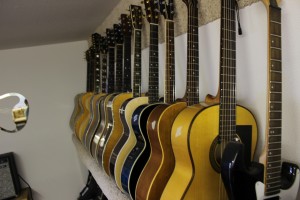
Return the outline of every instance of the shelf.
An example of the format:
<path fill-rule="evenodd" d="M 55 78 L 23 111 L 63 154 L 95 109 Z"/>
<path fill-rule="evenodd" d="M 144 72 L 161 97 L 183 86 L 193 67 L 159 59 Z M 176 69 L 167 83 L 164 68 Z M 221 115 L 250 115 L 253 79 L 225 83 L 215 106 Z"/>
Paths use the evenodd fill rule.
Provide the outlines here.
<path fill-rule="evenodd" d="M 78 154 L 79 157 L 82 162 L 88 169 L 92 174 L 98 184 L 107 198 L 110 200 L 129 200 L 130 198 L 119 190 L 114 181 L 105 173 L 103 169 L 99 167 L 95 160 L 93 158 L 86 150 L 75 135 L 73 134 L 72 138 L 75 146 L 77 150 Z"/>

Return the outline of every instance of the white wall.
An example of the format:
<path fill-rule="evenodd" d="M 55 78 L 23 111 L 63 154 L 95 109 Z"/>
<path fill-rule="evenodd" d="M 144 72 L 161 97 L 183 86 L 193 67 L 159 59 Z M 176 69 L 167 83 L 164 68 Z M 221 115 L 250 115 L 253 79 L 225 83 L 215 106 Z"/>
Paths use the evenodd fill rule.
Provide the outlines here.
<path fill-rule="evenodd" d="M 9 92 L 18 92 L 27 97 L 30 106 L 29 119 L 25 128 L 17 134 L 9 134 L 0 132 L 0 153 L 14 151 L 16 156 L 19 172 L 29 183 L 34 191 L 36 200 L 72 200 L 76 198 L 85 184 L 87 172 L 86 169 L 82 168 L 77 156 L 71 137 L 72 133 L 68 123 L 74 106 L 74 95 L 85 90 L 86 72 L 86 63 L 84 59 L 84 52 L 87 48 L 87 41 L 77 42 L 51 45 L 0 51 L 0 66 L 1 70 L 0 79 L 0 95 Z"/>
<path fill-rule="evenodd" d="M 255 159 L 257 160 L 263 148 L 265 137 L 266 109 L 267 77 L 267 15 L 265 6 L 262 1 L 240 10 L 240 16 L 243 35 L 237 37 L 237 97 L 238 103 L 250 109 L 255 116 L 258 124 L 259 132 L 258 144 Z M 280 5 L 282 9 L 282 26 L 283 94 L 283 139 L 282 143 L 283 159 L 292 161 L 300 166 L 300 101 L 300 95 L 299 91 L 300 81 L 299 77 L 300 73 L 300 42 L 299 38 L 300 32 L 300 0 L 284 0 Z M 200 84 L 200 101 L 204 101 L 206 94 L 216 94 L 219 81 L 220 19 L 199 28 Z M 177 97 L 181 98 L 184 94 L 186 85 L 186 65 L 187 49 L 186 33 L 176 38 L 175 42 L 176 50 L 176 77 Z M 163 94 L 164 63 L 165 47 L 163 43 L 160 47 L 160 92 L 162 96 Z M 142 74 L 142 80 L 148 80 L 148 65 L 149 61 L 148 57 L 149 50 L 145 49 L 142 54 L 144 67 Z M 148 87 L 148 82 L 143 82 L 143 91 L 146 91 Z"/>

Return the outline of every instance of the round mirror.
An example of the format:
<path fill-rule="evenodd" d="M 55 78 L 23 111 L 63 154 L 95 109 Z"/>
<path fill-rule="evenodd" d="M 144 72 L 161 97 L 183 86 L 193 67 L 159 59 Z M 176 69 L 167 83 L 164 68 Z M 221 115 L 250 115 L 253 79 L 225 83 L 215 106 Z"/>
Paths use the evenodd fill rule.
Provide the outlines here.
<path fill-rule="evenodd" d="M 1 95 L 0 98 L 0 130 L 10 133 L 14 133 L 21 130 L 26 124 L 27 123 L 29 111 L 29 107 L 27 99 L 22 95 L 18 93 L 6 93 L 8 94 Z"/>

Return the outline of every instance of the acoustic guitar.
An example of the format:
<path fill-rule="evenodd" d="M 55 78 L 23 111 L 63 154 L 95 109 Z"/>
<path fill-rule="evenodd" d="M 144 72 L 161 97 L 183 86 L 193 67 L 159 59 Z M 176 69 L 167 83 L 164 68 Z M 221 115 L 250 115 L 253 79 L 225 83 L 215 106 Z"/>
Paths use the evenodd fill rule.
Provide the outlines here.
<path fill-rule="evenodd" d="M 141 33 L 142 25 L 142 10 L 140 6 L 132 5 L 130 7 L 130 13 L 134 36 L 134 51 L 133 86 L 133 98 L 125 101 L 122 105 L 120 109 L 120 118 L 122 123 L 123 129 L 122 135 L 118 142 L 114 148 L 110 158 L 110 175 L 115 179 L 116 183 L 120 190 L 124 191 L 121 184 L 121 172 L 124 162 L 127 157 L 129 153 L 135 145 L 137 141 L 134 131 L 132 127 L 132 122 L 133 112 L 141 105 L 148 103 L 148 97 L 141 97 L 141 45 L 142 31 Z"/>
<path fill-rule="evenodd" d="M 180 111 L 181 111 L 187 106 L 186 102 L 180 102 L 173 104 L 175 101 L 175 58 L 174 35 L 174 23 L 173 19 L 174 13 L 174 5 L 173 0 L 166 1 L 164 0 L 160 0 L 160 12 L 165 18 L 165 30 L 166 52 L 165 68 L 164 93 L 164 104 L 158 105 L 150 114 L 147 123 L 147 133 L 149 140 L 151 152 L 150 153 L 150 157 L 143 170 L 137 182 L 135 199 L 139 200 L 152 199 L 159 199 L 169 178 L 173 171 L 175 164 L 175 160 L 171 144 L 171 130 L 173 122 Z M 188 76 L 186 80 L 190 81 L 195 77 Z"/>
<path fill-rule="evenodd" d="M 91 110 L 90 103 L 94 95 L 95 89 L 95 77 L 94 79 L 96 67 L 95 63 L 97 52 L 97 47 L 99 44 L 99 36 L 101 35 L 94 33 L 96 34 L 92 34 L 92 45 L 90 49 L 91 57 L 91 64 L 93 75 L 93 77 L 91 87 L 91 91 L 90 91 L 83 95 L 81 99 L 80 99 L 82 106 L 82 113 L 78 118 L 78 119 L 75 124 L 75 133 L 80 141 L 82 141 L 85 133 L 86 128 L 88 125 L 91 118 Z"/>
<path fill-rule="evenodd" d="M 132 199 L 135 199 L 136 184 L 141 173 L 150 155 L 150 146 L 148 137 L 147 132 L 147 123 L 150 114 L 156 106 L 161 105 L 159 97 L 159 41 L 158 34 L 159 28 L 158 24 L 159 20 L 159 5 L 158 1 L 152 0 L 144 1 L 146 15 L 150 26 L 149 59 L 149 77 L 148 100 L 149 104 L 140 106 L 134 111 L 132 121 L 133 132 L 137 138 L 137 142 L 130 152 L 125 161 L 122 169 L 121 178 L 122 186 L 125 191 L 129 193 Z"/>
<path fill-rule="evenodd" d="M 123 37 L 124 42 L 122 46 L 123 47 L 124 79 L 122 83 L 123 87 L 123 93 L 117 95 L 113 100 L 111 108 L 112 112 L 113 122 L 111 127 L 111 132 L 108 136 L 106 140 L 107 140 L 103 148 L 102 162 L 103 168 L 106 174 L 110 176 L 110 172 L 109 167 L 110 163 L 109 160 L 114 147 L 122 135 L 123 128 L 120 117 L 119 111 L 122 105 L 127 99 L 132 98 L 131 79 L 131 41 L 132 29 L 130 16 L 126 14 L 121 14 L 121 25 Z"/>
<path fill-rule="evenodd" d="M 179 187 L 174 186 L 173 191 L 179 199 L 203 199 L 207 200 L 224 199 L 228 199 L 221 177 L 220 171 L 220 167 L 223 151 L 227 143 L 231 141 L 240 141 L 244 143 L 245 147 L 245 157 L 248 162 L 253 159 L 257 141 L 257 127 L 255 119 L 250 111 L 236 103 L 236 22 L 235 18 L 236 4 L 235 0 L 221 0 L 221 23 L 220 34 L 221 38 L 220 45 L 220 103 L 206 107 L 195 114 L 189 124 L 182 123 L 182 119 L 180 115 L 175 120 L 172 130 L 172 143 L 176 159 L 175 169 L 173 175 L 176 170 L 177 162 L 179 167 L 185 172 L 176 171 L 177 174 L 182 173 L 175 179 L 182 182 L 181 178 L 186 176 L 190 177 L 186 188 Z M 177 146 L 183 142 L 187 145 L 186 154 L 184 158 L 182 153 L 177 158 Z"/>
<path fill-rule="evenodd" d="M 71 128 L 74 133 L 75 131 L 75 124 L 78 119 L 78 117 L 82 114 L 83 110 L 83 107 L 80 100 L 85 93 L 80 93 L 76 95 L 74 99 L 74 105 L 75 105 L 69 122 L 70 128 Z M 87 76 L 86 91 L 91 91 L 91 85 L 92 77 L 93 73 L 89 72 L 91 71 L 91 57 L 90 50 L 87 50 L 85 53 L 85 57 L 87 64 Z"/>
<path fill-rule="evenodd" d="M 107 94 L 106 79 L 107 81 L 107 55 L 108 49 L 107 38 L 105 37 L 101 37 L 100 40 L 100 48 L 99 46 L 100 53 L 98 58 L 99 60 L 99 70 L 96 71 L 97 77 L 96 77 L 99 81 L 100 79 L 99 88 L 96 90 L 101 91 L 97 94 L 96 94 L 91 103 L 93 113 L 93 117 L 91 121 L 88 126 L 83 139 L 83 143 L 86 148 L 90 153 L 91 151 L 91 147 L 92 139 L 98 127 L 101 120 L 105 119 L 105 116 L 103 111 L 101 114 L 101 103 L 105 98 Z M 101 76 L 100 74 L 101 71 Z"/>
<path fill-rule="evenodd" d="M 107 80 L 107 86 L 106 90 L 107 94 L 104 99 L 100 102 L 100 111 L 101 119 L 99 124 L 92 138 L 91 146 L 90 151 L 91 149 L 91 154 L 97 162 L 97 156 L 96 156 L 99 146 L 100 139 L 102 135 L 104 130 L 106 127 L 108 122 L 107 118 L 107 109 L 108 103 L 111 97 L 116 95 L 116 93 L 114 93 L 115 87 L 115 47 L 114 30 L 112 29 L 107 29 L 106 32 L 108 44 L 108 59 Z"/>
<path fill-rule="evenodd" d="M 264 150 L 260 158 L 260 163 L 254 163 L 250 166 L 245 165 L 244 156 L 243 152 L 244 148 L 243 144 L 232 142 L 228 143 L 224 151 L 222 159 L 222 176 L 228 195 L 231 200 L 238 199 L 255 199 L 259 200 L 268 199 L 283 199 L 296 200 L 299 186 L 299 167 L 294 164 L 286 162 L 281 163 L 281 153 L 282 147 L 281 143 L 282 133 L 282 68 L 281 35 L 281 11 L 276 1 L 264 0 L 267 9 L 268 17 L 268 81 L 267 110 L 266 137 Z"/>
<path fill-rule="evenodd" d="M 103 90 L 102 88 L 101 81 L 105 81 L 106 80 L 101 80 L 101 60 L 100 55 L 101 49 L 104 44 L 107 40 L 98 34 L 96 33 L 99 37 L 99 41 L 95 46 L 95 55 L 93 60 L 94 70 L 94 79 L 93 77 L 94 83 L 94 95 L 92 96 L 89 104 L 90 108 L 90 112 L 88 117 L 89 119 L 88 124 L 86 125 L 84 133 L 82 139 L 82 143 L 87 149 L 90 153 L 89 147 L 91 145 L 86 143 L 88 143 L 87 141 L 88 135 L 94 134 L 95 128 L 100 120 L 99 107 L 99 102 L 103 99 L 106 94 Z M 102 63 L 102 67 L 106 64 Z"/>
<path fill-rule="evenodd" d="M 132 81 L 125 76 L 123 76 L 123 34 L 121 25 L 117 24 L 114 24 L 114 32 L 116 47 L 115 46 L 116 52 L 115 56 L 116 60 L 116 69 L 115 67 L 116 72 L 115 91 L 116 95 L 112 95 L 108 101 L 107 108 L 107 123 L 106 127 L 103 131 L 96 154 L 97 160 L 99 165 L 102 166 L 103 164 L 103 152 L 106 145 L 107 141 L 110 136 L 114 126 L 119 127 L 122 125 L 119 119 L 119 110 L 123 102 L 133 96 L 131 93 L 123 93 L 128 91 L 128 89 L 123 87 L 124 85 L 124 81 L 129 83 Z M 126 69 L 126 74 L 131 73 L 130 67 Z M 108 165 L 108 160 L 105 164 Z"/>
<path fill-rule="evenodd" d="M 193 167 L 191 162 L 187 136 L 188 129 L 196 113 L 203 109 L 203 105 L 199 104 L 199 60 L 198 27 L 198 0 L 183 0 L 187 7 L 188 15 L 187 44 L 187 82 L 185 98 L 187 106 L 176 116 L 171 129 L 171 142 L 175 159 L 175 166 L 171 168 L 172 173 L 165 187 L 161 196 L 161 200 L 177 199 L 181 199 L 193 176 Z M 178 130 L 176 135 L 176 129 Z M 176 139 L 181 139 L 180 141 Z"/>

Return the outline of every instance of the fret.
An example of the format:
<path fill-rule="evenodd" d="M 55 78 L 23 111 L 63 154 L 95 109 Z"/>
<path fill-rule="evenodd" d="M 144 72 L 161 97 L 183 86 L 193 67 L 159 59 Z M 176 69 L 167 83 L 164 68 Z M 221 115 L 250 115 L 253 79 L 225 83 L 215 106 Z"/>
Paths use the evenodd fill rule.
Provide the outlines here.
<path fill-rule="evenodd" d="M 236 33 L 236 31 L 234 30 L 227 29 L 225 28 L 220 29 L 222 30 L 234 33 L 235 35 Z"/>
<path fill-rule="evenodd" d="M 271 23 L 273 23 L 281 25 L 281 22 L 270 20 Z"/>
<path fill-rule="evenodd" d="M 281 38 L 281 35 L 276 34 L 272 34 L 271 32 L 270 36 Z"/>
<path fill-rule="evenodd" d="M 237 51 L 234 49 L 224 48 L 220 48 L 223 50 L 228 51 L 234 53 Z M 236 55 L 231 55 L 234 56 Z"/>

